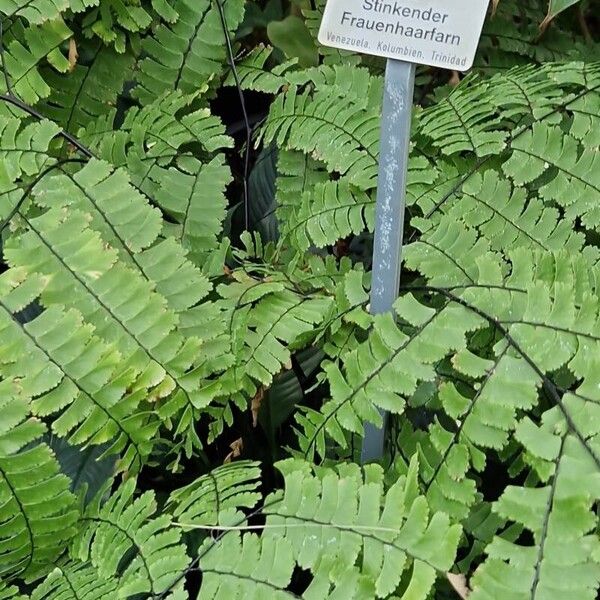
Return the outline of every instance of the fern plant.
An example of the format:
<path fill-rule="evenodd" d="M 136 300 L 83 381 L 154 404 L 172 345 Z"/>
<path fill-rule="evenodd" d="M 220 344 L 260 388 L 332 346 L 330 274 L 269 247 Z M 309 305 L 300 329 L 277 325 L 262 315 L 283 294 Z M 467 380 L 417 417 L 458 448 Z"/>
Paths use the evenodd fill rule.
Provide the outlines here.
<path fill-rule="evenodd" d="M 596 598 L 600 585 L 597 503 L 600 497 L 599 327 L 600 65 L 590 3 L 493 1 L 473 72 L 465 77 L 419 68 L 407 193 L 408 207 L 403 283 L 393 315 L 369 315 L 370 253 L 376 196 L 383 62 L 318 46 L 315 38 L 326 1 L 281 3 L 234 0 L 0 0 L 0 219 L 2 258 L 0 277 L 0 594 L 1 600 L 247 598 L 515 599 Z M 390 412 L 386 453 L 380 464 L 358 465 L 365 422 L 382 425 L 380 409 Z M 273 19 L 313 46 L 320 65 L 305 69 L 302 55 L 265 26 Z"/>

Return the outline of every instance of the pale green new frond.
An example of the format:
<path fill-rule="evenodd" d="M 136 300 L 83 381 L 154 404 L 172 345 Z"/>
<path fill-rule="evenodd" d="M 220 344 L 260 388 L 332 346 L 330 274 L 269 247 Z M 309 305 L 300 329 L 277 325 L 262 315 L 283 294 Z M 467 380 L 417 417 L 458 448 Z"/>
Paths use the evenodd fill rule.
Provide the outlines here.
<path fill-rule="evenodd" d="M 250 277 L 243 270 L 232 273 L 237 282 L 219 286 L 218 292 L 225 297 L 216 304 L 222 312 L 221 320 L 229 336 L 227 350 L 219 362 L 227 366 L 227 370 L 218 380 L 220 389 L 218 396 L 223 397 L 219 401 L 226 408 L 208 409 L 215 416 L 212 435 L 223 427 L 223 419 L 229 422 L 231 418 L 229 404 L 232 400 L 241 408 L 245 408 L 248 399 L 265 392 L 263 386 L 269 387 L 278 373 L 291 368 L 292 351 L 305 347 L 307 339 L 316 337 L 315 332 L 328 317 L 333 308 L 333 298 L 320 294 L 300 294 L 290 286 L 290 282 L 282 278 L 261 280 Z"/>
<path fill-rule="evenodd" d="M 505 519 L 520 524 L 533 534 L 533 545 L 524 545 L 506 540 L 500 533 L 486 549 L 487 559 L 472 578 L 473 600 L 490 600 L 502 597 L 518 600 L 536 600 L 571 597 L 586 600 L 594 600 L 600 580 L 600 545 L 597 535 L 597 516 L 593 507 L 600 496 L 600 470 L 574 435 L 558 434 L 547 428 L 541 429 L 530 421 L 524 421 L 517 435 L 524 441 L 527 449 L 539 463 L 545 463 L 546 467 L 541 467 L 543 486 L 509 487 L 494 505 L 494 510 Z"/>
<path fill-rule="evenodd" d="M 24 326 L 14 315 L 32 301 L 43 288 L 43 280 L 35 276 L 24 280 L 24 272 L 8 271 L 0 279 L 0 328 L 4 342 L 0 349 L 0 374 L 5 378 L 18 382 L 23 398 L 30 398 L 30 410 L 39 416 L 56 415 L 51 426 L 54 432 L 76 444 L 111 444 L 107 451 L 115 453 L 121 452 L 123 466 L 139 470 L 141 461 L 150 453 L 152 445 L 151 439 L 158 426 L 151 413 L 139 411 L 138 407 L 146 391 L 143 385 L 135 392 L 137 373 L 121 364 L 121 357 L 114 346 L 105 343 L 94 335 L 91 327 L 83 324 L 80 315 L 74 311 L 64 312 L 57 307 L 52 307 Z"/>
<path fill-rule="evenodd" d="M 243 18 L 245 3 L 241 0 L 221 0 L 229 31 L 224 33 L 218 9 L 211 0 L 177 0 L 173 5 L 173 9 L 179 16 L 175 23 L 161 24 L 150 37 L 143 39 L 142 48 L 146 56 L 140 63 L 140 70 L 137 77 L 138 85 L 135 90 L 136 95 L 145 105 L 169 90 L 180 90 L 187 93 L 197 90 L 215 75 L 220 73 L 226 60 L 225 34 L 232 35 Z"/>
<path fill-rule="evenodd" d="M 91 563 L 97 570 L 100 577 L 99 585 L 106 579 L 117 577 L 119 596 L 125 598 L 139 594 L 159 595 L 173 586 L 180 590 L 184 584 L 179 577 L 190 562 L 181 538 L 180 530 L 171 526 L 171 518 L 165 514 L 156 515 L 157 505 L 153 492 L 147 492 L 138 497 L 134 497 L 136 485 L 135 479 L 130 479 L 119 487 L 119 491 L 103 504 L 101 493 L 86 510 L 83 517 L 83 526 L 71 545 L 71 555 L 78 560 Z"/>
<path fill-rule="evenodd" d="M 122 92 L 125 82 L 132 77 L 133 56 L 129 53 L 119 53 L 110 48 L 98 46 L 89 65 L 76 64 L 70 72 L 60 75 L 50 69 L 43 70 L 44 79 L 51 89 L 51 93 L 40 108 L 43 114 L 59 124 L 67 131 L 75 134 L 90 123 L 107 114 L 116 106 L 118 95 Z"/>
<path fill-rule="evenodd" d="M 34 578 L 45 572 L 50 564 L 59 557 L 74 534 L 78 515 L 76 498 L 69 492 L 69 479 L 60 473 L 59 465 L 50 448 L 39 440 L 46 429 L 43 423 L 29 416 L 29 408 L 26 400 L 15 394 L 18 388 L 12 381 L 4 380 L 0 384 L 2 391 L 0 402 L 0 576 L 5 582 L 17 575 Z M 9 592 L 0 584 L 0 598 L 10 598 Z"/>
<path fill-rule="evenodd" d="M 170 495 L 168 506 L 177 522 L 185 528 L 185 525 L 218 525 L 221 521 L 221 515 L 227 511 L 238 510 L 244 508 L 253 509 L 262 496 L 257 490 L 260 483 L 261 472 L 258 464 L 246 461 L 238 461 L 218 467 L 186 487 L 178 489 Z"/>

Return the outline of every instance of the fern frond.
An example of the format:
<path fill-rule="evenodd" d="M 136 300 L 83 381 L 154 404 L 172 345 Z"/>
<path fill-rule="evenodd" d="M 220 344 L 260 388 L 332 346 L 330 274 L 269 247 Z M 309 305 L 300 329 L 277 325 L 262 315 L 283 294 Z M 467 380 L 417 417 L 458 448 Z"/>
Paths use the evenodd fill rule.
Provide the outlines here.
<path fill-rule="evenodd" d="M 480 43 L 476 65 L 486 72 L 502 71 L 509 70 L 513 65 L 527 62 L 542 65 L 552 62 L 575 60 L 590 56 L 582 37 L 578 38 L 569 31 L 554 27 L 544 35 L 540 36 L 539 24 L 545 15 L 546 5 L 535 0 L 503 0 L 497 5 L 494 17 L 486 20 Z"/>
<path fill-rule="evenodd" d="M 405 409 L 405 397 L 413 394 L 420 381 L 434 381 L 436 377 L 434 365 L 452 352 L 466 346 L 466 333 L 477 327 L 480 318 L 460 307 L 454 307 L 450 313 L 439 313 L 421 305 L 409 295 L 400 299 L 396 306 L 399 315 L 415 329 L 407 334 L 395 325 L 391 315 L 383 315 L 375 318 L 373 331 L 367 340 L 354 351 L 345 356 L 343 370 L 335 364 L 326 365 L 326 371 L 332 400 L 326 401 L 319 412 L 309 410 L 296 417 L 302 428 L 299 438 L 300 448 L 306 457 L 312 457 L 314 453 L 324 457 L 328 437 L 343 448 L 347 446 L 346 431 L 362 435 L 365 421 L 381 424 L 381 417 L 378 408 L 400 415 Z"/>
<path fill-rule="evenodd" d="M 165 299 L 153 289 L 153 285 L 116 260 L 117 252 L 106 246 L 99 235 L 88 227 L 89 217 L 73 210 L 66 214 L 58 209 L 52 209 L 36 219 L 25 219 L 28 230 L 17 238 L 12 238 L 12 248 L 6 251 L 8 259 L 31 273 L 45 273 L 51 280 L 40 298 L 48 307 L 55 303 L 75 308 L 83 314 L 85 321 L 95 326 L 99 336 L 116 344 L 124 358 L 124 362 L 136 371 L 144 374 L 144 380 L 154 389 L 155 399 L 168 398 L 160 409 L 170 416 L 187 405 L 189 425 L 192 408 L 205 405 L 209 400 L 200 391 L 201 375 L 189 368 L 196 362 L 200 340 L 185 337 L 176 330 L 177 316 L 168 307 Z"/>
<path fill-rule="evenodd" d="M 427 436 L 415 435 L 402 438 L 407 448 L 416 443 L 425 457 L 423 478 L 430 501 L 434 507 L 441 506 L 460 517 L 464 517 L 474 499 L 474 484 L 465 477 L 469 469 L 482 470 L 486 464 L 485 448 L 503 450 L 516 426 L 520 411 L 530 411 L 540 403 L 538 388 L 543 385 L 554 401 L 556 411 L 571 434 L 577 437 L 591 460 L 600 465 L 600 459 L 591 437 L 597 433 L 589 424 L 596 421 L 583 411 L 596 413 L 596 364 L 594 360 L 598 338 L 596 333 L 600 310 L 596 297 L 589 292 L 589 257 L 572 257 L 565 253 L 555 255 L 521 248 L 510 252 L 511 263 L 508 276 L 503 275 L 504 268 L 492 254 L 481 255 L 476 263 L 479 272 L 470 283 L 463 281 L 455 287 L 431 288 L 447 298 L 473 310 L 486 318 L 495 335 L 500 334 L 502 339 L 496 343 L 493 356 L 482 356 L 474 349 L 463 349 L 452 357 L 452 367 L 465 378 L 465 385 L 442 381 L 437 390 L 442 410 L 457 426 L 450 428 L 440 420 L 430 427 Z M 564 395 L 562 390 L 546 376 L 566 369 L 573 374 L 573 378 L 583 382 L 578 391 Z M 425 272 L 435 281 L 431 261 L 426 261 Z M 448 286 L 448 279 L 438 279 L 439 284 Z M 430 248 L 423 248 L 423 255 L 428 254 Z"/>
<path fill-rule="evenodd" d="M 246 56 L 236 64 L 237 73 L 240 84 L 243 89 L 252 90 L 266 93 L 275 94 L 288 84 L 288 80 L 286 77 L 286 72 L 294 68 L 299 59 L 292 59 L 269 68 L 266 65 L 271 58 L 273 52 L 273 48 L 267 46 L 259 45 Z M 235 79 L 230 72 L 223 84 L 226 86 L 232 86 L 236 85 Z"/>
<path fill-rule="evenodd" d="M 40 421 L 29 416 L 29 406 L 25 399 L 15 394 L 15 387 L 12 381 L 4 380 L 0 383 L 2 395 L 0 402 L 0 576 L 6 582 L 17 575 L 33 579 L 41 575 L 64 550 L 76 531 L 75 525 L 79 515 L 76 499 L 69 490 L 69 479 L 60 473 L 59 464 L 48 446 L 40 440 L 46 428 Z M 3 589 L 0 582 L 0 598 L 10 598 L 9 590 Z"/>
<path fill-rule="evenodd" d="M 44 281 L 35 276 L 23 281 L 24 272 L 8 271 L 0 279 L 0 327 L 4 341 L 1 351 L 0 373 L 3 377 L 18 380 L 23 397 L 30 399 L 32 412 L 40 416 L 62 413 L 54 419 L 52 426 L 54 432 L 61 436 L 68 436 L 73 444 L 103 444 L 111 442 L 108 452 L 121 452 L 124 468 L 140 469 L 141 462 L 149 453 L 152 446 L 151 439 L 157 428 L 157 420 L 148 413 L 136 410 L 145 391 L 143 386 L 136 392 L 127 390 L 135 386 L 138 373 L 120 364 L 121 357 L 114 346 L 106 344 L 95 336 L 92 328 L 83 324 L 81 316 L 74 311 L 65 312 L 53 306 L 25 326 L 14 316 L 32 301 L 43 288 Z"/>
<path fill-rule="evenodd" d="M 246 596 L 261 592 L 289 597 L 287 590 L 295 565 L 313 574 L 304 598 L 330 598 L 331 586 L 349 598 L 388 597 L 396 592 L 399 596 L 425 599 L 438 573 L 447 570 L 453 562 L 461 528 L 450 524 L 448 518 L 441 513 L 431 514 L 416 485 L 416 464 L 388 490 L 384 490 L 382 469 L 374 465 L 365 468 L 364 473 L 355 465 L 341 466 L 338 470 L 324 469 L 315 474 L 307 463 L 288 461 L 278 465 L 285 478 L 285 491 L 275 493 L 266 499 L 264 508 L 267 518 L 262 535 L 227 533 L 216 542 L 208 539 L 200 550 L 199 565 L 204 575 L 200 597 L 213 598 L 229 584 Z"/>
<path fill-rule="evenodd" d="M 125 598 L 139 594 L 160 594 L 173 586 L 182 589 L 182 582 L 177 583 L 189 562 L 179 530 L 171 526 L 171 518 L 165 514 L 156 516 L 157 506 L 153 493 L 147 492 L 134 499 L 136 480 L 131 479 L 120 486 L 118 492 L 102 504 L 101 493 L 86 510 L 82 518 L 84 524 L 71 545 L 71 555 L 82 562 L 89 562 L 97 571 L 101 582 L 117 577 L 119 595 Z"/>
<path fill-rule="evenodd" d="M 25 175 L 30 176 L 38 174 L 51 160 L 49 147 L 59 132 L 58 126 L 52 122 L 46 120 L 35 123 L 30 123 L 24 126 L 21 120 L 16 118 L 0 118 L 0 134 L 2 138 L 2 146 L 0 153 L 3 165 L 3 185 L 13 183 Z"/>
<path fill-rule="evenodd" d="M 168 506 L 174 517 L 185 529 L 185 525 L 218 525 L 221 521 L 221 517 L 225 512 L 244 508 L 252 510 L 261 498 L 258 488 L 260 481 L 260 469 L 257 463 L 242 461 L 223 465 L 213 470 L 208 474 L 201 477 L 188 486 L 177 490 L 170 495 Z"/>
<path fill-rule="evenodd" d="M 576 253 L 581 249 L 583 242 L 583 235 L 573 230 L 571 220 L 561 216 L 558 210 L 534 196 L 529 196 L 527 190 L 521 187 L 512 187 L 509 181 L 500 176 L 496 171 L 489 170 L 473 176 L 457 194 L 457 200 L 446 206 L 445 211 L 448 215 L 447 222 L 460 219 L 470 227 L 476 227 L 483 236 L 490 242 L 492 250 L 508 251 L 516 247 L 528 247 L 539 250 L 556 251 L 566 248 Z"/>
<path fill-rule="evenodd" d="M 185 93 L 195 91 L 212 76 L 220 73 L 226 58 L 224 35 L 232 35 L 243 18 L 245 4 L 240 0 L 224 0 L 222 4 L 229 30 L 224 33 L 217 7 L 209 0 L 177 0 L 172 7 L 178 15 L 176 22 L 160 25 L 153 34 L 143 41 L 142 47 L 146 57 L 141 61 L 135 94 L 143 104 L 148 104 L 168 90 L 180 90 Z"/>
<path fill-rule="evenodd" d="M 244 338 L 244 346 L 238 358 L 234 371 L 234 378 L 242 388 L 246 388 L 245 380 L 249 377 L 265 385 L 271 385 L 273 376 L 280 372 L 289 362 L 294 344 L 300 337 L 313 331 L 324 319 L 332 307 L 331 298 L 307 297 L 299 297 L 288 290 L 270 294 L 259 301 L 253 308 L 247 319 L 247 328 Z"/>
<path fill-rule="evenodd" d="M 45 600 L 57 598 L 73 600 L 102 600 L 110 596 L 118 597 L 118 578 L 100 578 L 97 570 L 86 564 L 75 563 L 55 568 L 31 594 L 30 600 Z"/>
<path fill-rule="evenodd" d="M 373 230 L 375 205 L 369 194 L 352 187 L 345 178 L 338 182 L 329 182 L 315 187 L 309 192 L 303 194 L 300 204 L 287 218 L 283 225 L 282 234 L 289 238 L 294 247 L 300 250 L 306 250 L 312 245 L 319 247 L 324 247 L 352 234 L 359 234 L 365 230 Z"/>
<path fill-rule="evenodd" d="M 25 596 L 21 595 L 16 587 L 12 586 L 7 586 L 0 580 L 0 600 L 28 600 Z"/>
<path fill-rule="evenodd" d="M 225 189 L 231 180 L 230 170 L 226 165 L 222 154 L 218 154 L 215 158 L 204 164 L 190 156 L 179 157 L 177 168 L 162 171 L 157 182 L 160 187 L 156 194 L 156 200 L 165 211 L 174 216 L 181 225 L 180 230 L 174 232 L 184 246 L 196 257 L 217 247 L 217 236 L 221 233 L 226 213 Z"/>
<path fill-rule="evenodd" d="M 479 85 L 473 90 L 459 85 L 441 102 L 429 111 L 425 111 L 420 120 L 419 132 L 428 137 L 435 146 L 439 147 L 441 152 L 448 155 L 463 152 L 471 152 L 480 157 L 500 152 L 505 146 L 506 132 L 494 130 L 499 128 L 499 120 L 495 114 L 495 107 L 489 99 L 489 89 L 487 85 Z"/>
<path fill-rule="evenodd" d="M 83 139 L 99 150 L 100 155 L 115 166 L 126 167 L 133 183 L 178 223 L 175 227 L 165 223 L 166 233 L 180 240 L 200 265 L 203 253 L 216 248 L 225 215 L 224 191 L 231 178 L 229 167 L 225 163 L 223 151 L 234 143 L 226 134 L 222 122 L 206 109 L 189 110 L 194 97 L 171 93 L 140 109 L 131 109 L 117 133 L 107 123 L 107 132 L 89 127 Z M 187 149 L 192 145 L 201 147 L 198 156 L 192 156 Z"/>
<path fill-rule="evenodd" d="M 160 211 L 149 206 L 147 199 L 131 186 L 127 173 L 123 170 L 115 170 L 107 163 L 92 159 L 80 170 L 73 174 L 65 170 L 60 174 L 51 174 L 43 178 L 33 190 L 36 203 L 44 208 L 78 210 L 92 215 L 92 227 L 101 233 L 106 242 L 119 251 L 121 259 L 126 262 L 130 261 L 135 263 L 135 254 L 149 247 L 157 238 L 163 226 Z"/>
<path fill-rule="evenodd" d="M 50 119 L 59 124 L 66 131 L 75 133 L 97 119 L 107 114 L 116 106 L 117 98 L 123 89 L 124 84 L 131 76 L 134 58 L 128 53 L 119 53 L 111 49 L 98 45 L 89 64 L 76 64 L 69 73 L 59 75 L 48 69 L 43 71 L 43 78 L 52 90 L 40 108 L 41 112 Z"/>
<path fill-rule="evenodd" d="M 346 177 L 348 182 L 363 190 L 373 189 L 376 184 L 379 129 L 379 119 L 375 107 L 364 108 L 364 99 L 360 102 L 346 99 L 342 105 L 338 96 L 329 89 L 312 94 L 310 92 L 300 93 L 296 86 L 291 86 L 287 92 L 278 96 L 272 105 L 269 117 L 262 132 L 265 143 L 276 142 L 278 146 L 288 149 L 299 150 L 325 163 L 330 171 L 335 171 Z"/>
<path fill-rule="evenodd" d="M 308 192 L 319 184 L 325 183 L 329 178 L 328 173 L 324 170 L 324 166 L 301 152 L 280 150 L 277 153 L 277 170 L 278 176 L 276 182 L 277 216 L 280 223 L 285 224 L 290 215 L 298 209 L 305 192 Z M 271 147 L 271 152 L 275 152 L 275 148 Z"/>
<path fill-rule="evenodd" d="M 548 427 L 539 428 L 528 420 L 522 422 L 518 435 L 539 465 L 538 472 L 545 485 L 524 487 L 509 486 L 494 506 L 494 510 L 505 519 L 520 524 L 533 534 L 533 545 L 527 546 L 506 540 L 499 534 L 486 549 L 488 560 L 477 570 L 472 582 L 474 600 L 508 597 L 533 599 L 571 595 L 584 600 L 594 600 L 600 580 L 600 545 L 596 534 L 597 518 L 593 507 L 600 494 L 600 470 L 575 436 L 551 431 Z"/>
<path fill-rule="evenodd" d="M 0 3 L 0 13 L 10 19 L 17 16 L 22 17 L 32 24 L 40 24 L 46 21 L 58 18 L 64 10 L 68 9 L 69 0 L 3 0 Z"/>
<path fill-rule="evenodd" d="M 583 224 L 590 229 L 596 229 L 600 224 L 600 212 L 597 206 L 600 195 L 600 160 L 596 148 L 581 147 L 577 139 L 563 133 L 562 128 L 536 123 L 531 131 L 526 132 L 512 143 L 513 155 L 503 166 L 503 170 L 518 185 L 531 183 L 543 175 L 548 175 L 539 189 L 540 196 L 548 202 L 555 202 L 565 208 L 565 216 L 570 219 L 581 218 Z"/>
<path fill-rule="evenodd" d="M 47 21 L 42 24 L 25 28 L 18 20 L 14 22 L 4 39 L 5 46 L 4 59 L 5 66 L 14 92 L 27 103 L 34 104 L 50 95 L 51 89 L 40 73 L 40 68 L 45 65 L 46 60 L 58 72 L 65 73 L 69 68 L 69 62 L 62 49 L 63 43 L 71 37 L 72 33 L 61 17 L 51 21 Z"/>

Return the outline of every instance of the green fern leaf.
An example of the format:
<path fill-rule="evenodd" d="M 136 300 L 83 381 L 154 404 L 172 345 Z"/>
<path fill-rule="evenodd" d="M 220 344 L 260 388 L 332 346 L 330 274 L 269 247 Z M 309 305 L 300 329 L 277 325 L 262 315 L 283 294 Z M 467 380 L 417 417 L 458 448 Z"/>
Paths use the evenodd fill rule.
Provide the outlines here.
<path fill-rule="evenodd" d="M 61 474 L 59 465 L 49 447 L 40 441 L 46 427 L 38 420 L 30 417 L 27 402 L 14 394 L 14 384 L 4 379 L 0 384 L 2 391 L 0 407 L 0 576 L 6 580 L 18 575 L 32 579 L 44 573 L 52 562 L 57 559 L 75 533 L 78 514 L 76 498 L 69 492 L 69 479 Z M 5 594 L 0 583 L 0 598 Z"/>
<path fill-rule="evenodd" d="M 157 505 L 153 494 L 148 492 L 134 499 L 136 481 L 132 478 L 120 486 L 118 493 L 101 505 L 102 493 L 86 510 L 83 517 L 85 524 L 72 543 L 71 555 L 84 562 L 89 561 L 98 571 L 101 581 L 117 577 L 119 596 L 125 598 L 138 594 L 160 594 L 171 588 L 182 589 L 181 574 L 188 565 L 189 559 L 180 538 L 180 532 L 171 526 L 171 519 L 166 515 L 155 516 Z"/>
<path fill-rule="evenodd" d="M 550 431 L 539 429 L 532 423 L 523 422 L 520 439 L 526 438 L 529 451 L 550 465 L 552 470 L 547 485 L 539 487 L 508 487 L 493 509 L 506 519 L 521 524 L 534 535 L 534 546 L 526 546 L 506 540 L 499 536 L 485 549 L 489 559 L 477 571 L 472 582 L 474 600 L 502 597 L 533 599 L 560 597 L 571 594 L 583 600 L 594 600 L 600 580 L 600 546 L 595 532 L 597 519 L 592 507 L 600 494 L 600 470 L 575 437 L 570 435 L 557 435 Z"/>
<path fill-rule="evenodd" d="M 73 444 L 101 444 L 112 442 L 108 452 L 123 452 L 123 467 L 139 468 L 141 460 L 148 455 L 152 446 L 151 439 L 157 428 L 157 421 L 144 412 L 137 414 L 136 409 L 144 392 L 143 388 L 136 393 L 126 393 L 127 388 L 135 386 L 137 372 L 120 366 L 121 357 L 113 346 L 107 345 L 93 335 L 92 328 L 83 325 L 80 315 L 74 311 L 64 312 L 54 306 L 24 326 L 14 315 L 34 299 L 43 287 L 43 281 L 35 276 L 23 281 L 24 272 L 6 271 L 0 282 L 0 327 L 6 340 L 2 350 L 3 359 L 0 368 L 3 377 L 19 380 L 23 396 L 31 399 L 31 411 L 41 417 L 61 412 L 52 425 L 53 431 L 62 436 L 69 435 Z"/>
<path fill-rule="evenodd" d="M 37 588 L 31 593 L 30 600 L 47 600 L 57 598 L 75 600 L 100 600 L 110 597 L 119 597 L 119 581 L 115 578 L 100 578 L 97 570 L 88 565 L 75 563 L 55 568 Z"/>
<path fill-rule="evenodd" d="M 377 114 L 373 108 L 366 110 L 362 102 L 350 101 L 340 105 L 340 98 L 329 90 L 323 90 L 313 95 L 309 93 L 299 94 L 297 87 L 293 86 L 285 93 L 278 96 L 272 105 L 270 114 L 262 133 L 265 143 L 276 142 L 278 146 L 288 149 L 300 150 L 325 163 L 330 171 L 335 171 L 347 177 L 348 182 L 363 190 L 373 189 L 376 185 L 379 125 Z"/>
<path fill-rule="evenodd" d="M 142 44 L 146 57 L 140 64 L 140 71 L 137 78 L 138 84 L 135 93 L 144 105 L 151 102 L 168 90 L 180 90 L 186 93 L 195 91 L 213 75 L 220 73 L 226 58 L 224 35 L 217 7 L 208 0 L 191 1 L 187 0 L 177 0 L 172 7 L 179 16 L 176 23 L 159 25 L 153 36 L 146 38 Z M 227 0 L 222 3 L 229 30 L 226 35 L 231 35 L 242 20 L 245 6 L 241 0 Z"/>
<path fill-rule="evenodd" d="M 40 73 L 40 68 L 47 60 L 55 70 L 64 73 L 69 69 L 69 62 L 62 50 L 63 43 L 71 37 L 72 33 L 63 20 L 59 18 L 52 21 L 47 21 L 42 24 L 26 28 L 18 22 L 13 23 L 4 40 L 5 45 L 4 62 L 14 92 L 27 103 L 34 104 L 50 95 L 51 89 Z"/>
<path fill-rule="evenodd" d="M 222 513 L 243 508 L 253 509 L 262 496 L 257 491 L 260 480 L 260 470 L 257 463 L 247 462 L 242 461 L 224 465 L 215 469 L 208 474 L 199 478 L 191 484 L 172 493 L 169 499 L 169 507 L 174 517 L 181 526 L 193 525 L 219 525 Z"/>
<path fill-rule="evenodd" d="M 41 112 L 50 119 L 59 124 L 67 131 L 74 133 L 87 126 L 93 121 L 105 115 L 115 107 L 118 95 L 123 89 L 125 82 L 131 77 L 133 58 L 130 53 L 118 53 L 109 48 L 99 46 L 95 49 L 91 62 L 85 65 L 76 64 L 68 74 L 57 74 L 54 70 L 46 69 L 42 72 L 45 81 L 51 89 L 51 93 L 40 108 Z"/>
<path fill-rule="evenodd" d="M 496 154 L 504 148 L 506 135 L 504 132 L 489 130 L 499 125 L 498 119 L 493 117 L 495 111 L 492 103 L 488 101 L 489 94 L 487 86 L 481 85 L 476 88 L 476 93 L 464 92 L 462 86 L 457 87 L 450 95 L 428 112 L 424 112 L 420 120 L 420 132 L 427 137 L 446 155 L 468 151 L 480 156 Z"/>
<path fill-rule="evenodd" d="M 374 330 L 367 341 L 345 357 L 343 371 L 335 364 L 326 365 L 326 371 L 332 398 L 323 405 L 320 412 L 308 411 L 297 417 L 302 429 L 299 439 L 300 447 L 306 457 L 312 457 L 314 453 L 325 456 L 326 438 L 330 437 L 343 448 L 347 446 L 346 431 L 362 435 L 365 421 L 381 424 L 381 418 L 377 407 L 400 415 L 404 410 L 406 396 L 414 393 L 419 381 L 432 381 L 436 377 L 434 365 L 452 351 L 466 346 L 465 333 L 477 326 L 478 318 L 461 307 L 454 307 L 456 312 L 444 314 L 420 305 L 409 295 L 398 301 L 396 308 L 399 314 L 414 327 L 414 332 L 405 333 L 395 325 L 390 314 L 375 318 Z"/>
<path fill-rule="evenodd" d="M 200 341 L 193 338 L 185 339 L 175 328 L 178 318 L 168 307 L 165 299 L 153 290 L 153 285 L 119 262 L 115 251 L 105 246 L 99 235 L 88 227 L 89 218 L 75 210 L 67 214 L 58 209 L 52 209 L 40 217 L 25 220 L 29 230 L 18 238 L 13 238 L 14 246 L 6 252 L 10 261 L 23 267 L 31 273 L 61 274 L 60 277 L 52 277 L 41 298 L 46 305 L 58 304 L 75 308 L 82 313 L 87 323 L 95 325 L 98 336 L 116 344 L 124 358 L 124 362 L 139 373 L 143 373 L 148 386 L 153 387 L 156 399 L 168 398 L 161 410 L 164 417 L 171 416 L 186 406 L 186 427 L 190 425 L 193 407 L 205 406 L 210 400 L 200 389 L 202 374 L 189 369 L 197 359 Z"/>
<path fill-rule="evenodd" d="M 266 93 L 275 94 L 279 92 L 288 82 L 286 76 L 286 72 L 294 68 L 298 61 L 296 58 L 274 66 L 268 69 L 267 64 L 271 59 L 274 49 L 270 47 L 259 45 L 236 64 L 237 75 L 242 89 L 252 90 Z M 235 86 L 236 84 L 234 76 L 231 72 L 224 81 L 224 86 Z"/>
<path fill-rule="evenodd" d="M 307 463 L 290 461 L 278 465 L 285 477 L 285 492 L 272 494 L 265 501 L 266 522 L 261 536 L 228 532 L 216 542 L 208 539 L 200 549 L 199 564 L 204 578 L 199 598 L 215 598 L 230 586 L 245 595 L 264 592 L 285 598 L 295 564 L 314 575 L 303 597 L 316 598 L 337 597 L 334 591 L 350 598 L 388 597 L 400 587 L 402 598 L 426 599 L 438 572 L 448 570 L 453 561 L 460 533 L 460 527 L 450 525 L 447 517 L 441 513 L 429 515 L 427 504 L 416 492 L 416 463 L 412 465 L 408 475 L 399 479 L 389 490 L 384 491 L 382 468 L 375 466 L 366 467 L 364 475 L 356 465 L 341 466 L 338 473 L 328 468 L 315 475 Z M 435 543 L 428 537 L 435 536 Z"/>
<path fill-rule="evenodd" d="M 566 217 L 570 219 L 581 217 L 584 226 L 594 229 L 600 225 L 600 213 L 597 207 L 597 201 L 600 196 L 600 162 L 595 148 L 581 148 L 577 140 L 564 134 L 561 128 L 535 124 L 532 130 L 519 137 L 512 145 L 513 155 L 503 166 L 504 171 L 518 184 L 530 183 L 551 169 L 557 169 L 557 174 L 547 179 L 538 192 L 548 202 L 556 202 L 565 208 Z"/>
<path fill-rule="evenodd" d="M 298 207 L 293 213 L 289 214 L 284 224 L 282 235 L 289 236 L 291 242 L 298 250 L 307 250 L 310 246 L 323 247 L 354 234 L 360 234 L 363 230 L 373 230 L 375 205 L 370 196 L 348 184 L 345 178 L 338 182 L 330 182 L 314 187 L 311 191 L 304 194 Z"/>

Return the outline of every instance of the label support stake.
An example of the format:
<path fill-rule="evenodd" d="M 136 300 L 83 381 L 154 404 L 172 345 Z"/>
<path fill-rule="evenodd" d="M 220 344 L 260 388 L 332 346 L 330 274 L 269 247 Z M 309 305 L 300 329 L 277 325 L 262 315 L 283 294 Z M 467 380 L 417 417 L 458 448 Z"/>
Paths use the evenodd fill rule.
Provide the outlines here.
<path fill-rule="evenodd" d="M 379 168 L 376 207 L 376 221 L 374 243 L 370 311 L 374 315 L 391 311 L 399 293 L 401 269 L 406 192 L 415 73 L 415 64 L 388 58 L 386 69 L 382 117 Z M 366 424 L 361 456 L 363 464 L 383 457 L 387 414 L 381 410 L 384 424 L 381 430 L 370 423 Z"/>

